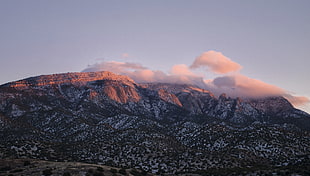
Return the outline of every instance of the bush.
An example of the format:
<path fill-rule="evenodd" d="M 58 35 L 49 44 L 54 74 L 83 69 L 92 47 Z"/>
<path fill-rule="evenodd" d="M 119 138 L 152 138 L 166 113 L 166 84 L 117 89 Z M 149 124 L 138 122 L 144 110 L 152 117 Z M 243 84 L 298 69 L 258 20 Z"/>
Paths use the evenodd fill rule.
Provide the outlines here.
<path fill-rule="evenodd" d="M 10 166 L 7 166 L 0 168 L 0 171 L 8 171 L 12 169 Z"/>
<path fill-rule="evenodd" d="M 126 175 L 127 174 L 126 170 L 122 168 L 122 169 L 119 170 L 119 173 L 123 175 Z"/>
<path fill-rule="evenodd" d="M 95 176 L 103 176 L 105 175 L 101 172 L 96 172 L 92 175 Z"/>
<path fill-rule="evenodd" d="M 112 168 L 109 170 L 113 173 L 117 173 L 117 170 Z"/>
<path fill-rule="evenodd" d="M 72 175 L 68 172 L 66 172 L 62 175 L 65 176 L 70 176 Z"/>
<path fill-rule="evenodd" d="M 142 176 L 142 174 L 135 169 L 134 169 L 130 171 L 131 174 L 135 176 Z"/>
<path fill-rule="evenodd" d="M 93 173 L 94 172 L 93 169 L 88 169 L 88 173 Z"/>
<path fill-rule="evenodd" d="M 16 169 L 11 171 L 10 172 L 10 173 L 14 173 L 21 172 L 24 170 L 22 169 Z"/>
<path fill-rule="evenodd" d="M 26 160 L 28 161 L 24 161 L 24 166 L 27 166 L 31 164 L 30 161 Z"/>
<path fill-rule="evenodd" d="M 105 170 L 101 167 L 97 167 L 97 170 L 101 172 L 103 172 Z"/>
<path fill-rule="evenodd" d="M 43 170 L 42 174 L 45 176 L 49 176 L 52 175 L 52 169 L 45 169 L 47 170 Z"/>

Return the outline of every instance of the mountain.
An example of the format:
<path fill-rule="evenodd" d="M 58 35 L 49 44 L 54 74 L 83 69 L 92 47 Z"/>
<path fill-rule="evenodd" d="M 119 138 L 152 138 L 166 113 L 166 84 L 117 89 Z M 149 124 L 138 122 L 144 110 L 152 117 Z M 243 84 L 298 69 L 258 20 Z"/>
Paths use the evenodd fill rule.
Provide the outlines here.
<path fill-rule="evenodd" d="M 302 169 L 310 160 L 310 115 L 300 110 L 296 109 L 284 97 L 246 98 L 231 98 L 224 94 L 217 97 L 207 90 L 201 89 L 195 85 L 156 83 L 137 84 L 129 77 L 106 72 L 85 72 L 83 73 L 69 73 L 37 76 L 18 81 L 8 83 L 0 86 L 0 158 L 19 158 L 23 157 L 63 161 L 81 161 L 106 164 L 111 166 L 137 168 L 150 172 L 162 174 L 166 173 L 175 174 L 186 172 L 202 172 L 206 170 L 223 168 L 228 169 L 236 168 L 287 167 L 292 165 Z"/>

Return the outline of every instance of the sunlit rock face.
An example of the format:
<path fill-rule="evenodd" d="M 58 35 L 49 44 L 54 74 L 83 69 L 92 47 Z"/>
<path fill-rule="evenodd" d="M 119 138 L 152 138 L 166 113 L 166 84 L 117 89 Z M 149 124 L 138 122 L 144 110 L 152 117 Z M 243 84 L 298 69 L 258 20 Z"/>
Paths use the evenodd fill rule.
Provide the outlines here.
<path fill-rule="evenodd" d="M 89 83 L 97 81 L 104 80 L 105 84 L 103 88 L 103 92 L 111 99 L 116 101 L 120 103 L 126 103 L 129 101 L 137 102 L 140 98 L 138 94 L 135 89 L 134 81 L 127 76 L 117 75 L 113 73 L 109 72 L 84 72 L 80 73 L 68 73 L 62 74 L 44 75 L 14 82 L 9 83 L 4 85 L 4 87 L 8 87 L 20 89 L 28 89 L 42 87 L 60 85 L 58 86 L 66 85 L 85 86 Z M 99 94 L 95 91 L 90 92 L 90 98 L 94 98 Z M 58 89 L 61 90 L 61 88 Z"/>
<path fill-rule="evenodd" d="M 140 97 L 133 83 L 129 84 L 116 82 L 107 82 L 103 87 L 103 91 L 105 95 L 107 95 L 110 99 L 120 103 L 137 102 L 140 100 Z"/>
<path fill-rule="evenodd" d="M 42 86 L 52 85 L 65 84 L 71 84 L 82 85 L 88 83 L 86 82 L 90 82 L 98 80 L 108 80 L 121 81 L 125 83 L 125 84 L 129 84 L 133 82 L 133 80 L 126 76 L 118 75 L 115 74 L 110 72 L 104 71 L 102 72 L 88 72 L 70 73 L 58 74 L 48 75 L 44 75 L 30 78 L 6 84 L 4 86 L 8 87 L 25 88 L 31 86 L 31 87 Z"/>

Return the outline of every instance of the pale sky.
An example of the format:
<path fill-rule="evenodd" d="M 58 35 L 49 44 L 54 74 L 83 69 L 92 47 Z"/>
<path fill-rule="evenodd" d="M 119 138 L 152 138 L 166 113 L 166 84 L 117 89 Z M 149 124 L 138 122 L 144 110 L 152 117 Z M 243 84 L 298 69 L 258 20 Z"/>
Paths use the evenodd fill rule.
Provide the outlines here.
<path fill-rule="evenodd" d="M 152 70 L 160 70 L 168 73 L 172 66 L 179 64 L 191 65 L 195 59 L 203 53 L 211 50 L 219 52 L 242 66 L 241 74 L 281 88 L 294 95 L 310 97 L 310 9 L 310 0 L 216 0 L 212 1 L 204 0 L 109 0 L 4 0 L 0 0 L 0 84 L 36 75 L 69 72 L 79 72 L 91 65 L 104 61 L 114 61 L 139 63 Z M 310 105 L 302 109 L 310 112 Z M 206 72 L 205 78 L 214 76 Z"/>

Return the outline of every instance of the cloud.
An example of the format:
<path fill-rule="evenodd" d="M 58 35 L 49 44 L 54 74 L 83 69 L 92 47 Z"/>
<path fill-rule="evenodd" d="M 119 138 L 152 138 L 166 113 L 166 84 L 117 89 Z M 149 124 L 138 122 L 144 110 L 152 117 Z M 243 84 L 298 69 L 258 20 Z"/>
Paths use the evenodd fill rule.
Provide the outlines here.
<path fill-rule="evenodd" d="M 226 76 L 224 77 L 218 77 L 213 80 L 213 84 L 218 87 L 227 87 L 234 88 L 236 86 L 236 82 L 234 77 Z"/>
<path fill-rule="evenodd" d="M 310 103 L 310 99 L 306 97 L 302 96 L 295 96 L 288 94 L 287 94 L 283 96 L 291 102 L 289 103 L 291 103 L 295 106 L 297 107 L 305 105 Z"/>
<path fill-rule="evenodd" d="M 183 64 L 178 64 L 180 65 L 174 65 L 171 69 L 171 71 L 170 71 L 172 75 L 183 75 L 192 76 L 196 76 L 196 74 L 195 74 L 191 71 L 190 70 L 187 65 Z"/>
<path fill-rule="evenodd" d="M 155 82 L 167 83 L 186 84 L 195 85 L 208 90 L 218 96 L 225 92 L 228 96 L 235 97 L 249 98 L 273 96 L 283 96 L 289 100 L 294 106 L 298 106 L 300 107 L 310 102 L 309 98 L 300 96 L 293 96 L 285 90 L 276 86 L 266 83 L 262 81 L 245 76 L 238 72 L 242 67 L 237 63 L 224 56 L 223 54 L 213 51 L 209 51 L 202 54 L 202 55 L 195 59 L 191 66 L 188 66 L 184 64 L 180 64 L 172 66 L 170 72 L 166 73 L 162 71 L 149 69 L 141 64 L 128 62 L 104 61 L 89 66 L 82 72 L 106 71 L 110 71 L 114 73 L 128 76 L 138 83 Z M 213 79 L 207 78 L 204 75 L 195 73 L 197 67 L 207 67 L 207 70 L 221 75 Z"/>
<path fill-rule="evenodd" d="M 147 69 L 143 69 L 145 70 L 140 70 L 131 72 L 127 74 L 130 77 L 135 81 L 139 83 L 156 82 L 166 82 L 165 79 L 167 76 L 166 74 L 160 71 L 155 71 Z"/>
<path fill-rule="evenodd" d="M 286 91 L 278 87 L 264 82 L 256 79 L 250 78 L 236 71 L 243 69 L 241 65 L 231 60 L 227 57 L 222 54 L 222 53 L 214 51 L 208 51 L 196 58 L 190 67 L 191 69 L 195 69 L 199 67 L 206 67 L 208 71 L 219 74 L 224 75 L 205 81 L 206 87 L 216 94 L 226 93 L 230 96 L 235 97 L 255 97 L 276 96 L 280 96 L 286 94 Z"/>
<path fill-rule="evenodd" d="M 285 92 L 284 90 L 278 87 L 264 82 L 256 79 L 250 78 L 246 76 L 240 74 L 236 74 L 238 75 L 235 75 L 236 84 L 237 86 L 240 90 L 239 94 L 246 97 L 255 97 L 274 96 L 278 96 L 284 94 Z"/>
<path fill-rule="evenodd" d="M 193 64 L 189 67 L 193 69 L 201 67 L 206 67 L 211 71 L 215 73 L 222 74 L 223 74 L 240 70 L 242 67 L 242 66 L 235 62 L 234 62 L 222 54 L 222 53 L 214 51 L 208 51 L 197 57 L 193 63 Z"/>
<path fill-rule="evenodd" d="M 127 62 L 105 61 L 102 62 L 87 66 L 89 67 L 85 69 L 82 72 L 108 71 L 110 71 L 117 74 L 126 75 L 130 77 L 138 83 L 154 82 L 171 83 L 182 84 L 186 84 L 197 85 L 203 87 L 204 85 L 203 78 L 194 74 L 190 71 L 186 65 L 177 65 L 173 66 L 171 70 L 171 74 L 167 74 L 161 71 L 151 70 L 145 67 L 140 64 Z"/>
<path fill-rule="evenodd" d="M 300 107 L 309 103 L 310 103 L 310 99 L 306 97 L 302 96 L 295 96 L 290 94 L 283 89 L 256 79 L 250 78 L 241 74 L 232 75 L 219 77 L 212 80 L 205 81 L 206 87 L 208 89 L 216 95 L 218 96 L 223 93 L 227 93 L 226 94 L 231 97 L 252 98 L 258 98 L 272 96 L 283 96 L 291 103 L 296 107 Z"/>
<path fill-rule="evenodd" d="M 141 65 L 141 64 L 126 62 L 107 61 L 104 61 L 102 62 L 91 65 L 87 66 L 89 67 L 85 69 L 81 72 L 87 72 L 104 71 L 110 71 L 118 74 L 122 74 L 133 71 L 134 70 L 142 70 L 147 68 Z"/>
<path fill-rule="evenodd" d="M 207 83 L 206 83 L 208 87 L 214 91 L 217 94 L 225 93 L 233 97 L 260 97 L 273 96 L 277 96 L 284 95 L 285 91 L 282 89 L 276 86 L 271 85 L 256 79 L 250 78 L 246 76 L 240 74 L 236 74 L 234 75 L 219 77 L 218 77 Z"/>
<path fill-rule="evenodd" d="M 126 75 L 138 82 L 154 82 L 156 79 L 156 77 L 160 77 L 161 73 L 150 70 L 140 64 L 136 63 L 124 62 L 108 61 L 105 61 L 91 65 L 87 66 L 89 67 L 85 69 L 81 72 L 88 72 L 105 71 L 109 71 L 117 74 Z"/>
<path fill-rule="evenodd" d="M 129 56 L 129 54 L 127 53 L 123 53 L 121 56 L 121 58 L 128 58 Z"/>

